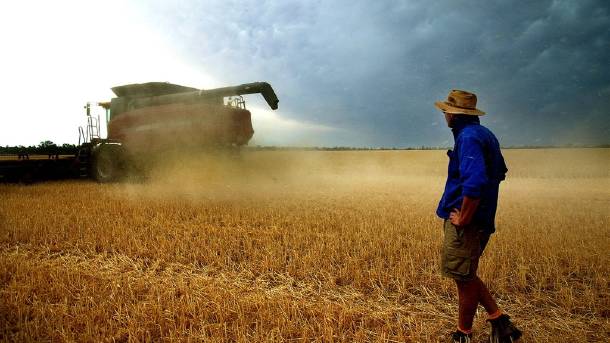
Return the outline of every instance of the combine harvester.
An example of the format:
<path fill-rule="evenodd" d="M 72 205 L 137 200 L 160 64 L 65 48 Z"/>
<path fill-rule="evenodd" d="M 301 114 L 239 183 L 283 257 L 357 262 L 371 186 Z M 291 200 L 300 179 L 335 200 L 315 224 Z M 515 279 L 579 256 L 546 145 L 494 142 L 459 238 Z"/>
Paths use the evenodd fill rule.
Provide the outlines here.
<path fill-rule="evenodd" d="M 47 158 L 39 159 L 22 156 L 0 160 L 0 181 L 19 182 L 29 182 L 38 180 L 68 178 L 86 178 L 91 177 L 100 182 L 108 182 L 118 180 L 129 170 L 133 168 L 142 157 L 188 148 L 239 147 L 248 143 L 254 132 L 251 121 L 251 113 L 246 108 L 242 95 L 260 93 L 273 110 L 277 109 L 279 101 L 270 84 L 263 82 L 244 84 L 238 86 L 204 90 L 162 82 L 139 83 L 111 88 L 117 97 L 108 102 L 98 103 L 106 112 L 107 138 L 100 138 L 100 118 L 91 115 L 90 103 L 85 106 L 88 120 L 86 129 L 79 127 L 79 139 L 78 152 L 72 156 L 61 156 L 50 154 Z"/>

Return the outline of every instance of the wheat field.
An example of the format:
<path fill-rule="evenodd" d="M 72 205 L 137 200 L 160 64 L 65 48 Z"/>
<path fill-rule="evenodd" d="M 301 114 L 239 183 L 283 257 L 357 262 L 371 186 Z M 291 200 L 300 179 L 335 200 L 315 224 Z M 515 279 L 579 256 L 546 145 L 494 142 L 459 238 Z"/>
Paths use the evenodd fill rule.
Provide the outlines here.
<path fill-rule="evenodd" d="M 0 185 L 0 339 L 4 341 L 78 341 L 91 342 L 182 341 L 230 342 L 282 341 L 287 342 L 445 342 L 456 321 L 456 294 L 453 283 L 438 273 L 442 221 L 433 215 L 444 184 L 447 158 L 444 151 L 427 151 L 250 151 L 237 156 L 166 156 L 145 179 L 106 185 L 85 181 L 48 182 L 31 185 Z M 501 186 L 496 232 L 483 256 L 479 272 L 497 298 L 499 304 L 525 332 L 523 342 L 606 342 L 610 341 L 610 149 L 553 149 L 545 150 L 505 150 L 509 177 Z M 489 333 L 482 309 L 475 321 L 475 342 L 483 342 Z"/>

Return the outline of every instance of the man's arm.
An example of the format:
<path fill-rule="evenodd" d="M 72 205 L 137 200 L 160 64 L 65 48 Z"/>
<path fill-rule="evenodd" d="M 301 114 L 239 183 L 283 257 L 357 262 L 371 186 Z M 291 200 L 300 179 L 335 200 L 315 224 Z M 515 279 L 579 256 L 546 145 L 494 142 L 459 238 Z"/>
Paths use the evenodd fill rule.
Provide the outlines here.
<path fill-rule="evenodd" d="M 470 135 L 462 135 L 460 139 L 458 154 L 460 173 L 460 180 L 462 184 L 462 193 L 463 199 L 461 209 L 454 209 L 450 215 L 450 221 L 457 226 L 464 226 L 470 224 L 478 207 L 482 190 L 488 181 L 483 151 L 483 144 L 477 137 Z"/>
<path fill-rule="evenodd" d="M 456 226 L 465 226 L 470 224 L 478 206 L 481 199 L 464 196 L 461 208 L 461 210 L 457 209 L 453 210 L 450 215 L 450 222 Z"/>

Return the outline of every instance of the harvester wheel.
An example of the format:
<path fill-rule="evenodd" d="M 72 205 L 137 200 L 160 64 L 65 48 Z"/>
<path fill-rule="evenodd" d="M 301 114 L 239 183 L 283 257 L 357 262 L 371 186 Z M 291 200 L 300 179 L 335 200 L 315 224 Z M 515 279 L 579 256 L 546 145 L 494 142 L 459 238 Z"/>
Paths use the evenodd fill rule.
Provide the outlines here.
<path fill-rule="evenodd" d="M 111 144 L 102 144 L 95 148 L 93 156 L 93 175 L 96 180 L 103 183 L 116 181 L 123 175 L 122 160 L 122 150 L 119 145 Z"/>

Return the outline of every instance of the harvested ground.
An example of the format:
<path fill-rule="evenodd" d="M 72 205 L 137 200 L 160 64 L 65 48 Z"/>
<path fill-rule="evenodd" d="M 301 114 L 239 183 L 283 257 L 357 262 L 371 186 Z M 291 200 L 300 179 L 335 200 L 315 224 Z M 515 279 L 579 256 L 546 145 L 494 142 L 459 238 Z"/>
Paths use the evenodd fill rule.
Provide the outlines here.
<path fill-rule="evenodd" d="M 89 181 L 48 182 L 31 185 L 0 185 L 0 341 L 153 341 L 190 340 L 250 342 L 256 341 L 441 342 L 455 326 L 456 298 L 453 282 L 442 278 L 438 270 L 442 222 L 433 215 L 444 184 L 447 159 L 444 151 L 299 152 L 260 151 L 237 155 L 165 156 L 145 180 L 102 185 Z M 479 273 L 497 298 L 500 305 L 525 332 L 523 342 L 608 342 L 610 336 L 610 149 L 505 150 L 509 172 L 507 181 L 502 184 L 496 231 L 483 257 Z M 482 308 L 475 321 L 475 342 L 484 341 L 489 333 Z"/>

